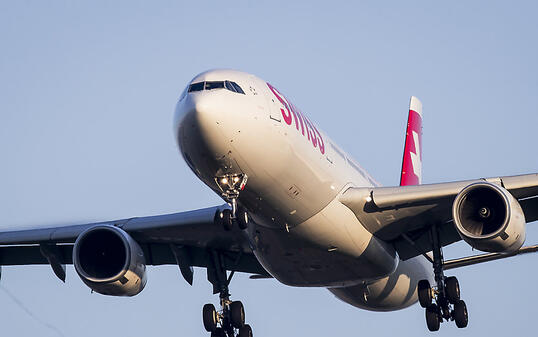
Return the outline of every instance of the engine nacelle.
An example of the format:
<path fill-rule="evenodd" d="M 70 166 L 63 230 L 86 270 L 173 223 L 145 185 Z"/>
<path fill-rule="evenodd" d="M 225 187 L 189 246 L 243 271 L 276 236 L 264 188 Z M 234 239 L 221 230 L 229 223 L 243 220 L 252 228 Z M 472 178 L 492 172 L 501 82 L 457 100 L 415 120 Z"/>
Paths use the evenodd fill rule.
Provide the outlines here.
<path fill-rule="evenodd" d="M 146 267 L 144 254 L 137 242 L 122 229 L 107 225 L 97 225 L 80 234 L 75 243 L 73 250 L 73 264 L 82 281 L 93 290 L 101 294 L 116 296 L 134 296 L 142 291 L 146 283 Z"/>
<path fill-rule="evenodd" d="M 465 187 L 457 196 L 453 204 L 453 218 L 458 232 L 463 240 L 476 249 L 488 252 L 512 252 L 517 250 L 524 244 L 526 232 L 526 223 L 524 214 L 518 201 L 503 187 L 487 182 L 478 182 Z"/>

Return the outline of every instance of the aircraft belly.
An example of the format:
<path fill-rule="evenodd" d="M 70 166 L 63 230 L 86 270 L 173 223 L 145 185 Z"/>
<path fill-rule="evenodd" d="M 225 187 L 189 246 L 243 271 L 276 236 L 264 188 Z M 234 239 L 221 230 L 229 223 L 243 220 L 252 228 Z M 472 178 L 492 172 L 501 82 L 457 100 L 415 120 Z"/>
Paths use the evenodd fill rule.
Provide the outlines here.
<path fill-rule="evenodd" d="M 282 229 L 270 228 L 258 225 L 248 231 L 255 248 L 254 253 L 264 268 L 282 283 L 294 286 L 310 286 L 341 287 L 355 285 L 367 280 L 371 281 L 387 276 L 395 270 L 398 260 L 392 247 L 372 236 L 357 220 L 353 213 L 335 199 L 321 211 L 306 221 L 287 231 Z M 256 223 L 264 220 L 254 218 Z"/>
<path fill-rule="evenodd" d="M 420 280 L 426 279 L 433 283 L 433 274 L 428 261 L 422 255 L 405 261 L 401 261 L 394 273 L 377 281 L 369 282 L 365 282 L 349 287 L 327 289 L 339 299 L 358 308 L 374 311 L 390 311 L 403 309 L 417 302 L 417 285 Z"/>

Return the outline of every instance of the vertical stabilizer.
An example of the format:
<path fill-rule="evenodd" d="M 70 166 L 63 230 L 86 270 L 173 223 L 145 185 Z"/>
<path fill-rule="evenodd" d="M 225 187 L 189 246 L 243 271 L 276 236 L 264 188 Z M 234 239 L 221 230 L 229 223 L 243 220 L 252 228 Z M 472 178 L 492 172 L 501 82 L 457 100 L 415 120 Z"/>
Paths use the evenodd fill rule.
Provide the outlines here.
<path fill-rule="evenodd" d="M 409 112 L 404 149 L 401 175 L 400 186 L 413 185 L 417 185 L 421 184 L 422 178 L 422 104 L 418 98 L 412 96 L 410 100 Z"/>

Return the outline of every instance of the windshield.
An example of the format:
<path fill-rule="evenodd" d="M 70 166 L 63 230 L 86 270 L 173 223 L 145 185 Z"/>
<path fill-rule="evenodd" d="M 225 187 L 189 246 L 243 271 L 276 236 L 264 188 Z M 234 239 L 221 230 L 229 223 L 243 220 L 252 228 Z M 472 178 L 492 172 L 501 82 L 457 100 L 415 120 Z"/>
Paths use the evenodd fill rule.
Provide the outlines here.
<path fill-rule="evenodd" d="M 198 82 L 190 84 L 188 90 L 189 94 L 191 92 L 207 90 L 222 89 L 226 89 L 233 92 L 241 94 L 245 94 L 241 87 L 235 82 L 226 80 L 227 81 L 214 81 Z"/>

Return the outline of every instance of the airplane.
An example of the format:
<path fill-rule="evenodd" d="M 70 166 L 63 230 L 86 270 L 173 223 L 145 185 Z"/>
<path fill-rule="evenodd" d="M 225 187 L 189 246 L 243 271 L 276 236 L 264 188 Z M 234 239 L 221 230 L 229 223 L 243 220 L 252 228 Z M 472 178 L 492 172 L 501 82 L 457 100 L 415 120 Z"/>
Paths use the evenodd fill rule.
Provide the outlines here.
<path fill-rule="evenodd" d="M 538 245 L 524 247 L 527 223 L 538 220 L 538 173 L 422 185 L 422 102 L 411 96 L 399 186 L 383 187 L 273 85 L 253 75 L 235 70 L 219 69 L 204 72 L 194 77 L 179 97 L 174 116 L 174 133 L 180 153 L 194 174 L 223 199 L 224 205 L 170 214 L 46 228 L 37 228 L 0 232 L 0 265 L 49 264 L 57 277 L 65 282 L 67 264 L 72 264 L 82 281 L 96 293 L 113 296 L 135 296 L 144 289 L 147 280 L 146 265 L 177 265 L 185 281 L 192 285 L 195 266 L 207 269 L 207 278 L 220 300 L 219 308 L 207 303 L 202 310 L 203 327 L 214 337 L 252 337 L 252 327 L 245 322 L 245 310 L 241 301 L 231 300 L 229 287 L 235 272 L 249 273 L 253 279 L 273 278 L 288 286 L 326 288 L 339 299 L 357 308 L 374 311 L 396 311 L 418 303 L 424 308 L 427 327 L 431 331 L 438 331 L 442 322 L 454 321 L 459 329 L 468 325 L 467 307 L 461 297 L 457 277 L 444 275 L 447 270 L 538 251 Z M 451 260 L 443 259 L 443 247 L 461 240 L 485 253 Z"/>

